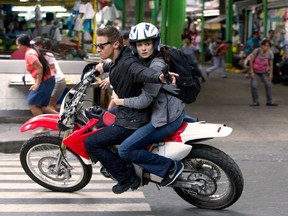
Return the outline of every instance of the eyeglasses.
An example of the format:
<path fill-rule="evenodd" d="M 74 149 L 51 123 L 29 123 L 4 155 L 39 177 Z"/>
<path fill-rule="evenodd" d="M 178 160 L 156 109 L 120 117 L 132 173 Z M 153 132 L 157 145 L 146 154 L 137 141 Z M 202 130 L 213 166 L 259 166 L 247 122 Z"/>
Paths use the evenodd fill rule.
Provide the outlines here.
<path fill-rule="evenodd" d="M 92 44 L 95 46 L 101 49 L 104 49 L 105 45 L 111 44 L 112 43 L 116 41 L 108 41 L 108 42 L 96 44 Z"/>

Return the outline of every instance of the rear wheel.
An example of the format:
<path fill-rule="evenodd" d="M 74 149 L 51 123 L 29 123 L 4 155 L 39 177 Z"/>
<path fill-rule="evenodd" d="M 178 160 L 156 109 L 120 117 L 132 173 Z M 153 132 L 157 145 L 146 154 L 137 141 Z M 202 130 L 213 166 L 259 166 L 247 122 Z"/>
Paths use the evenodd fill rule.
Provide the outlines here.
<path fill-rule="evenodd" d="M 23 168 L 27 175 L 34 181 L 40 185 L 50 190 L 60 192 L 73 192 L 81 189 L 89 183 L 92 176 L 92 165 L 86 165 L 77 154 L 68 149 L 64 152 L 60 152 L 61 138 L 56 137 L 52 136 L 37 136 L 33 137 L 24 143 L 20 151 L 20 161 Z"/>
<path fill-rule="evenodd" d="M 211 209 L 221 209 L 229 207 L 237 201 L 241 195 L 243 190 L 244 184 L 242 173 L 240 169 L 233 159 L 223 152 L 213 147 L 205 145 L 193 145 L 193 148 L 188 156 L 182 161 L 185 167 L 183 172 L 178 178 L 174 186 L 174 189 L 179 196 L 189 203 L 200 208 Z"/>

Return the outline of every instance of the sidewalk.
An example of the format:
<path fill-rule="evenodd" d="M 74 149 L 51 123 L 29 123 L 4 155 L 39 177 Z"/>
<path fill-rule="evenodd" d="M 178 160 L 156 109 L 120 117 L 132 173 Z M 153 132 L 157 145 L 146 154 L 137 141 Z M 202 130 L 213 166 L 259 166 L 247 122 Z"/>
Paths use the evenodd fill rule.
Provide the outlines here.
<path fill-rule="evenodd" d="M 24 141 L 28 140 L 32 135 L 32 131 L 30 131 L 25 133 L 21 133 L 20 130 L 21 125 L 27 120 L 32 117 L 30 110 L 0 110 L 0 152 L 7 153 L 14 153 L 19 152 L 20 149 Z"/>

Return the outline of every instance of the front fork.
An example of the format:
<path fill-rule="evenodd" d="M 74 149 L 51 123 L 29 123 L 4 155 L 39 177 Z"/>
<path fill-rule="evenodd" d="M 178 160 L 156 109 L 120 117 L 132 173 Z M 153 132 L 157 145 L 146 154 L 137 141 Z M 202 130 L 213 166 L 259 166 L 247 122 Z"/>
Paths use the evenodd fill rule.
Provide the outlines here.
<path fill-rule="evenodd" d="M 65 159 L 66 151 L 67 151 L 67 147 L 63 142 L 73 131 L 73 129 L 68 129 L 70 130 L 66 130 L 64 133 L 61 144 L 59 150 L 59 154 L 58 154 L 56 163 L 55 168 L 55 173 L 61 173 L 61 167 L 63 167 L 63 161 L 65 162 L 66 166 L 67 169 L 71 170 L 72 168 L 69 164 Z M 70 120 L 68 120 L 68 125 L 70 122 Z"/>

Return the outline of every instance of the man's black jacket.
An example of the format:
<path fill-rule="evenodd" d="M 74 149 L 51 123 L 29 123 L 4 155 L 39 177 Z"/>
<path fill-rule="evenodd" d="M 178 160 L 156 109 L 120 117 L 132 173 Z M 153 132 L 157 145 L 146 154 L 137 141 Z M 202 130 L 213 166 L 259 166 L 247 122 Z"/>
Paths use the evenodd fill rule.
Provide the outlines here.
<path fill-rule="evenodd" d="M 141 90 L 143 86 L 143 82 L 159 83 L 159 79 L 160 71 L 155 71 L 147 67 L 143 66 L 138 58 L 133 55 L 131 50 L 127 47 L 123 47 L 118 58 L 111 64 L 104 64 L 104 70 L 106 71 L 107 66 L 110 67 L 109 74 L 110 83 L 113 87 L 113 89 L 119 98 L 126 98 L 133 97 L 137 96 L 141 94 Z M 136 129 L 146 123 L 150 121 L 151 114 L 148 108 L 140 110 L 128 108 L 123 106 L 119 106 L 116 114 L 116 118 L 115 125 L 122 126 L 129 129 Z"/>

